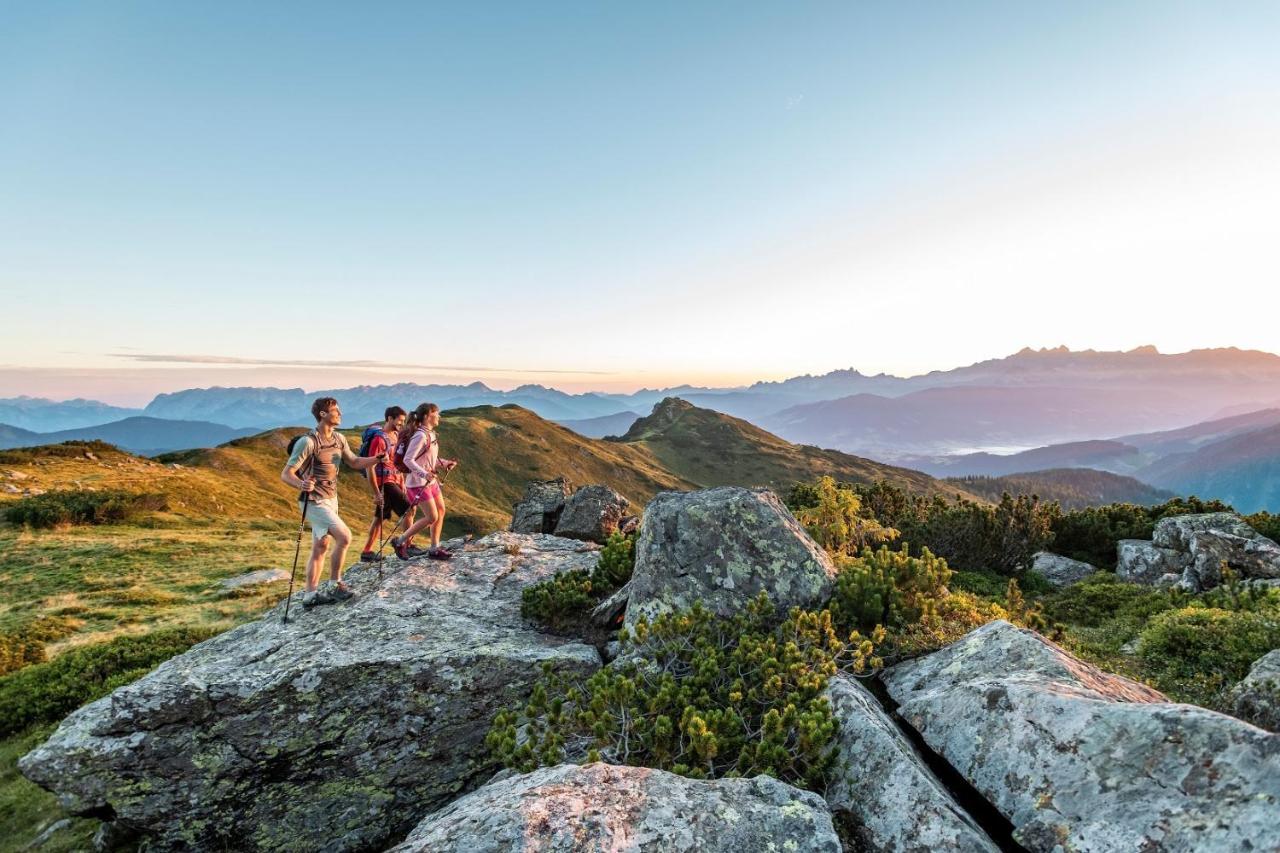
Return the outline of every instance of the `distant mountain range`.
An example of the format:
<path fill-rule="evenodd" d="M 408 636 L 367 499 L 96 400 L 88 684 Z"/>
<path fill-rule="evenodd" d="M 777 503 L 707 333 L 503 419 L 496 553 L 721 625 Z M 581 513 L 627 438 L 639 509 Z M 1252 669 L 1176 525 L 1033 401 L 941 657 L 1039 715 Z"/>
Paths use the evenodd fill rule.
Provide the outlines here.
<path fill-rule="evenodd" d="M 307 392 L 299 388 L 206 388 L 157 395 L 141 412 L 103 407 L 104 416 L 92 420 L 91 400 L 60 403 L 22 398 L 0 401 L 0 423 L 43 432 L 98 423 L 138 414 L 167 419 L 207 421 L 243 429 L 307 424 L 310 400 L 323 394 L 340 398 L 348 423 L 369 423 L 379 418 L 386 406 L 432 401 L 446 408 L 515 403 L 551 420 L 577 422 L 647 410 L 666 397 L 677 396 L 697 406 L 747 419 L 789 440 L 885 458 L 1009 446 L 1026 447 L 1169 429 L 1218 417 L 1226 409 L 1235 414 L 1266 408 L 1265 401 L 1280 401 L 1280 355 L 1227 348 L 1165 355 L 1148 346 L 1125 352 L 1073 351 L 1062 348 L 1020 351 L 1008 357 L 908 378 L 846 370 L 734 388 L 681 387 L 616 394 L 594 392 L 571 394 L 534 384 L 500 392 L 478 382 L 467 385 L 420 385 L 405 383 Z"/>
<path fill-rule="evenodd" d="M 1079 468 L 1041 470 L 998 477 L 979 476 L 949 478 L 945 481 L 997 503 L 1006 492 L 1012 495 L 1036 495 L 1046 501 L 1057 501 L 1064 509 L 1071 510 L 1120 502 L 1153 505 L 1174 498 L 1173 492 L 1153 487 L 1132 478 L 1103 471 Z"/>
<path fill-rule="evenodd" d="M 0 449 L 40 446 L 68 441 L 101 440 L 138 455 L 149 456 L 176 450 L 214 446 L 257 431 L 250 429 L 235 429 L 221 424 L 198 421 L 184 421 L 135 416 L 101 425 L 42 433 L 18 429 L 0 423 Z"/>
<path fill-rule="evenodd" d="M 631 425 L 642 416 L 635 412 L 625 411 L 614 414 L 586 419 L 561 420 L 556 422 L 584 436 L 594 438 L 602 438 L 608 436 L 619 436 L 627 432 Z"/>

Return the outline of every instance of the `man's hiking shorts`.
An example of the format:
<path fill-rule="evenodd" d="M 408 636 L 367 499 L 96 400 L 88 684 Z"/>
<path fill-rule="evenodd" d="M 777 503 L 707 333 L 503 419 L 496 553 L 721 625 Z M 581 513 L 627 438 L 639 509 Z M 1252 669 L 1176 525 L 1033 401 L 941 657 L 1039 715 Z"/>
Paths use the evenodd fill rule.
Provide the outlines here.
<path fill-rule="evenodd" d="M 338 503 L 336 497 L 310 501 L 307 505 L 305 519 L 310 523 L 314 539 L 319 540 L 328 534 L 331 528 L 348 529 L 338 513 Z"/>
<path fill-rule="evenodd" d="M 440 486 L 438 481 L 434 480 L 426 486 L 418 487 L 410 487 L 407 492 L 408 499 L 411 504 L 416 506 L 423 504 L 441 494 Z"/>
<path fill-rule="evenodd" d="M 380 518 L 388 521 L 393 515 L 402 516 L 410 509 L 410 502 L 400 484 L 391 482 L 381 484 L 381 491 L 383 500 Z"/>

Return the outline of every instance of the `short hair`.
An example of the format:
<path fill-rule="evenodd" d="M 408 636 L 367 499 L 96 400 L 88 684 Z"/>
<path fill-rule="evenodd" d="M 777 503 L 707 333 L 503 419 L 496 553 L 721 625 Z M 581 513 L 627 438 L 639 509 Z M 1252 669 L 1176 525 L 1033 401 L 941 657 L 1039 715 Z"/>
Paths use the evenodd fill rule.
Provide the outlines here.
<path fill-rule="evenodd" d="M 403 408 L 398 406 L 389 406 L 384 412 L 384 420 L 391 420 L 407 414 Z"/>
<path fill-rule="evenodd" d="M 317 399 L 312 403 L 311 412 L 317 423 L 320 421 L 322 412 L 326 411 L 337 404 L 336 398 L 330 397 L 322 397 Z"/>

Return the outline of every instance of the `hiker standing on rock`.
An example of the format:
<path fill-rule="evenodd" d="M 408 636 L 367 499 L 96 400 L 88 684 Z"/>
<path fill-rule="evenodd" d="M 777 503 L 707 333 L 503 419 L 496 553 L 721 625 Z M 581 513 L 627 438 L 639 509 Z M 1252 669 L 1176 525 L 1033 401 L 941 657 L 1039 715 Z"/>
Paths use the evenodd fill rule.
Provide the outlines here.
<path fill-rule="evenodd" d="M 376 464 L 366 475 L 374 494 L 375 512 L 360 558 L 362 562 L 376 562 L 380 555 L 374 551 L 374 547 L 382 535 L 383 523 L 391 518 L 393 513 L 401 518 L 400 524 L 411 525 L 415 509 L 409 502 L 403 486 L 403 475 L 389 459 L 399 440 L 399 435 L 404 426 L 407 413 L 400 406 L 391 406 L 384 411 L 384 423 L 366 428 L 362 440 L 361 457 L 387 456 L 389 460 Z"/>
<path fill-rule="evenodd" d="M 350 599 L 354 594 L 341 579 L 342 564 L 353 535 L 339 515 L 337 487 L 339 464 L 344 461 L 355 470 L 366 470 L 386 460 L 386 455 L 361 458 L 352 452 L 345 436 L 336 431 L 342 421 L 340 408 L 335 398 L 323 397 L 314 401 L 311 410 L 317 424 L 316 431 L 297 440 L 281 475 L 282 481 L 308 495 L 308 500 L 299 500 L 300 508 L 305 504 L 305 518 L 312 526 L 313 544 L 307 564 L 306 585 L 302 603 L 304 607 Z M 334 584 L 333 591 L 317 592 L 321 563 L 328 548 L 330 538 L 335 546 L 330 559 L 330 576 Z"/>
<path fill-rule="evenodd" d="M 438 439 L 434 430 L 439 423 L 439 406 L 433 403 L 423 403 L 416 408 L 409 418 L 406 429 L 411 431 L 406 439 L 402 433 L 401 441 L 396 450 L 396 465 L 407 472 L 406 483 L 407 495 L 411 505 L 423 507 L 423 514 L 403 535 L 391 540 L 398 558 L 407 559 L 422 552 L 412 548 L 412 538 L 419 532 L 429 526 L 431 530 L 431 548 L 424 553 L 432 559 L 446 560 L 451 558 L 451 552 L 439 546 L 445 513 L 445 505 L 437 472 L 440 468 L 447 472 L 457 465 L 456 461 L 438 458 Z"/>

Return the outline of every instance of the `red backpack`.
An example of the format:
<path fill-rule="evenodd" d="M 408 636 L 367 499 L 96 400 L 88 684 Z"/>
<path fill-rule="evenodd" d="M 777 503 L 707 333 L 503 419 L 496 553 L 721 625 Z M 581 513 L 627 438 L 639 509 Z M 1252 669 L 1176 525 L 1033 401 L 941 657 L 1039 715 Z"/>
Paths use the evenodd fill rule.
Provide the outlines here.
<path fill-rule="evenodd" d="M 422 426 L 413 431 L 403 431 L 398 440 L 394 454 L 394 463 L 397 470 L 405 474 L 413 473 L 405 462 L 405 455 L 410 440 L 417 431 L 426 431 Z M 418 454 L 417 458 L 421 458 L 430 448 L 431 444 L 430 435 L 423 449 Z"/>

